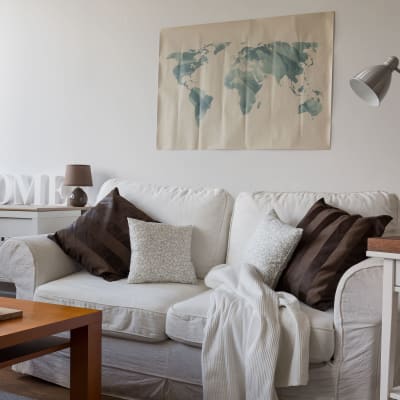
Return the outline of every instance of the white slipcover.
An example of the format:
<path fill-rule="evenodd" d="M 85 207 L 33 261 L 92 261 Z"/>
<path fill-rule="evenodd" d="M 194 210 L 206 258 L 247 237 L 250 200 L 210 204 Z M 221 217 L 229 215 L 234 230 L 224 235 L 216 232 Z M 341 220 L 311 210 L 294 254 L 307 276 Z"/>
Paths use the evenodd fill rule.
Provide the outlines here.
<path fill-rule="evenodd" d="M 196 296 L 175 304 L 170 307 L 167 314 L 166 327 L 166 334 L 172 339 L 190 345 L 200 347 L 203 342 L 204 334 L 203 330 L 206 323 L 206 319 L 211 291 L 212 290 L 208 290 Z M 310 339 L 310 363 L 317 363 L 328 362 L 333 356 L 335 342 L 333 320 L 333 312 L 321 312 L 301 303 L 301 310 L 306 313 L 310 321 L 311 326 Z M 283 330 L 288 327 L 288 312 L 286 308 L 280 309 L 280 316 Z M 285 348 L 285 336 L 284 331 L 281 340 L 280 347 Z"/>
<path fill-rule="evenodd" d="M 244 248 L 248 239 L 254 232 L 262 216 L 267 212 L 274 209 L 282 221 L 291 225 L 296 226 L 313 204 L 320 198 L 324 198 L 328 204 L 338 207 L 352 214 L 359 214 L 363 216 L 374 216 L 384 214 L 392 216 L 393 220 L 387 227 L 385 233 L 392 234 L 398 230 L 398 201 L 395 195 L 379 191 L 373 192 L 333 193 L 298 192 L 283 192 L 279 193 L 271 192 L 240 193 L 235 202 L 231 224 L 227 255 L 227 264 L 240 265 Z"/>
<path fill-rule="evenodd" d="M 177 302 L 187 299 L 200 293 L 206 289 L 202 280 L 195 284 L 163 283 L 128 284 L 126 279 L 110 282 L 92 275 L 85 271 L 81 271 L 42 285 L 37 288 L 33 300 L 70 306 L 99 309 L 103 311 L 103 333 L 109 335 L 116 335 L 135 340 L 158 342 L 167 339 L 165 332 L 166 315 L 169 307 Z"/>
<path fill-rule="evenodd" d="M 128 340 L 122 338 L 102 336 L 102 393 L 116 398 L 137 400 L 141 399 L 164 400 L 202 400 L 201 350 L 200 349 L 169 340 L 156 343 L 150 343 Z M 67 387 L 71 386 L 69 376 L 70 371 L 69 348 L 54 353 L 16 365 L 14 369 L 21 373 L 31 375 Z"/>
<path fill-rule="evenodd" d="M 36 236 L 12 238 L 6 241 L 0 248 L 0 262 L 1 274 L 6 281 L 15 283 L 17 298 L 32 300 L 37 287 L 45 283 L 53 281 L 78 271 L 82 268 L 71 258 L 53 241 L 47 238 L 47 235 L 36 235 Z"/>
<path fill-rule="evenodd" d="M 348 270 L 342 278 L 336 291 L 334 311 L 335 346 L 333 358 L 327 362 L 310 365 L 310 382 L 305 386 L 281 389 L 278 396 L 282 400 L 377 400 L 379 396 L 379 366 L 381 315 L 382 268 L 381 261 L 372 259 L 364 261 Z M 157 343 L 148 343 L 107 336 L 103 340 L 103 392 L 112 395 L 127 399 L 147 398 L 173 400 L 201 400 L 201 349 L 170 340 Z M 314 201 L 323 196 L 328 202 L 351 212 L 367 215 L 385 213 L 395 216 L 395 221 L 389 225 L 386 233 L 392 233 L 397 227 L 397 204 L 395 196 L 380 192 L 348 194 L 272 193 L 261 192 L 253 194 L 242 194 L 238 197 L 232 224 L 229 258 L 234 259 L 233 246 L 237 247 L 237 255 L 251 232 L 255 216 L 274 207 L 282 219 L 296 225 Z M 0 248 L 0 268 L 9 279 L 16 284 L 18 297 L 31 298 L 37 287 L 77 271 L 79 267 L 49 240 L 42 237 L 11 239 Z M 16 370 L 68 386 L 69 368 L 68 351 L 48 355 L 17 366 Z M 109 183 L 103 189 L 103 195 L 113 187 Z M 395 382 L 399 383 L 400 374 L 396 371 Z M 155 207 L 153 200 L 149 200 L 149 207 Z"/>
<path fill-rule="evenodd" d="M 370 259 L 352 267 L 343 277 L 336 292 L 334 318 L 336 344 L 333 359 L 329 362 L 310 365 L 310 380 L 306 386 L 278 389 L 279 400 L 379 400 L 379 392 L 380 318 L 381 314 L 382 266 L 380 260 Z M 103 337 L 103 393 L 109 395 L 126 399 L 185 400 L 202 400 L 201 379 L 201 349 L 169 340 L 157 343 L 146 343 L 114 337 Z M 14 368 L 19 372 L 29 374 L 65 386 L 69 386 L 69 350 L 64 350 L 20 364 Z M 400 384 L 398 372 L 395 378 L 395 383 Z"/>
<path fill-rule="evenodd" d="M 101 199 L 117 186 L 120 194 L 156 220 L 173 225 L 190 225 L 194 226 L 192 240 L 192 259 L 198 278 L 203 278 L 212 267 L 225 262 L 227 242 L 230 220 L 233 204 L 233 199 L 231 195 L 222 189 L 192 189 L 170 186 L 161 186 L 124 181 L 116 179 L 111 179 L 103 184 L 99 192 L 97 200 Z"/>

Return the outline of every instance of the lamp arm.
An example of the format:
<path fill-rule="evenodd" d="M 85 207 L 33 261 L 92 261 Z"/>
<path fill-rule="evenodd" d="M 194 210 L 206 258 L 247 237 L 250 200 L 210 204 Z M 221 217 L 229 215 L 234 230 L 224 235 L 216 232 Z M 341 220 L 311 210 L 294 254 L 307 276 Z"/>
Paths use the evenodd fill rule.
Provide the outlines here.
<path fill-rule="evenodd" d="M 398 71 L 396 72 L 400 73 L 400 68 L 396 68 L 395 71 Z"/>

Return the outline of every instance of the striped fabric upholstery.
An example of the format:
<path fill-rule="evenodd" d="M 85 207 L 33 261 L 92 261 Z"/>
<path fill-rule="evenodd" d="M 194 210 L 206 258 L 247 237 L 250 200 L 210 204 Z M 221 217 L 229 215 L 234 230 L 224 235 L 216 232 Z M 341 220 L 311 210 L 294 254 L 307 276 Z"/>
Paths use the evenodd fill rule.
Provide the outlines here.
<path fill-rule="evenodd" d="M 305 303 L 321 310 L 332 308 L 336 288 L 341 277 L 348 268 L 366 258 L 367 238 L 382 235 L 386 226 L 392 218 L 386 215 L 374 217 L 362 217 L 358 215 L 350 215 L 344 211 L 326 204 L 324 199 L 319 199 L 311 208 L 297 226 L 303 229 L 303 236 L 292 258 L 279 281 L 278 289 L 292 293 Z"/>
<path fill-rule="evenodd" d="M 48 237 L 54 241 L 61 247 L 63 251 L 94 275 L 99 276 L 109 281 L 117 280 L 126 277 L 129 271 L 131 253 L 129 231 L 127 217 L 149 222 L 157 222 L 135 206 L 119 194 L 118 188 L 115 188 L 94 207 L 76 220 L 72 225 Z"/>

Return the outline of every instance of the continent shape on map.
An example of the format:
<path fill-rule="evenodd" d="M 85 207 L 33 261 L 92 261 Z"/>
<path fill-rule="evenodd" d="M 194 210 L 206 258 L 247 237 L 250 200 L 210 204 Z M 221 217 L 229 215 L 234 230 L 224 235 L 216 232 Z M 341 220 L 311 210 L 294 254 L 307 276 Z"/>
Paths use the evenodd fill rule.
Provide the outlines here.
<path fill-rule="evenodd" d="M 254 105 L 257 101 L 257 95 L 264 83 L 266 77 L 270 75 L 274 77 L 278 83 L 285 77 L 289 80 L 290 88 L 294 95 L 302 96 L 306 95 L 306 91 L 310 92 L 310 89 L 303 84 L 299 84 L 299 77 L 303 74 L 304 81 L 307 86 L 309 85 L 308 79 L 305 75 L 305 69 L 314 63 L 313 59 L 307 51 L 317 52 L 318 44 L 314 42 L 297 42 L 290 44 L 286 42 L 274 42 L 267 44 L 260 44 L 254 47 L 245 46 L 239 52 L 225 78 L 224 84 L 228 89 L 237 90 L 239 97 L 239 103 L 242 114 L 246 114 L 252 111 Z M 319 90 L 312 90 L 312 97 L 308 98 L 305 102 L 299 105 L 298 113 L 307 112 L 312 116 L 317 116 L 322 109 L 320 98 L 322 94 Z M 261 104 L 257 104 L 258 109 Z"/>
<path fill-rule="evenodd" d="M 183 85 L 189 92 L 189 101 L 193 104 L 196 123 L 199 125 L 201 120 L 212 105 L 213 98 L 198 87 L 196 86 L 192 76 L 197 70 L 209 61 L 209 56 L 211 55 L 215 56 L 224 50 L 228 46 L 230 45 L 230 42 L 222 42 L 217 44 L 211 43 L 206 45 L 197 50 L 192 49 L 182 52 L 175 52 L 170 54 L 166 59 L 173 59 L 177 61 L 177 65 L 173 68 L 173 73 L 179 85 Z"/>
<path fill-rule="evenodd" d="M 260 43 L 256 46 L 245 46 L 240 49 L 224 79 L 224 86 L 231 90 L 236 90 L 239 96 L 239 104 L 240 110 L 243 115 L 250 113 L 255 105 L 258 110 L 261 106 L 263 100 L 257 99 L 257 95 L 263 86 L 267 76 L 273 76 L 279 84 L 285 76 L 289 81 L 289 86 L 292 93 L 297 96 L 307 97 L 305 101 L 298 106 L 298 113 L 309 113 L 311 117 L 317 116 L 322 110 L 321 98 L 322 94 L 319 90 L 311 88 L 305 71 L 315 63 L 311 54 L 316 52 L 318 48 L 318 43 L 312 42 L 295 42 L 290 44 L 286 42 L 277 41 L 268 44 Z M 193 79 L 193 75 L 203 66 L 209 62 L 209 57 L 217 55 L 228 47 L 232 42 L 222 42 L 218 44 L 210 43 L 196 50 L 191 48 L 187 51 L 171 53 L 166 59 L 174 59 L 177 63 L 172 72 L 179 85 L 183 85 L 188 91 L 188 98 L 194 109 L 194 114 L 197 125 L 211 107 L 214 98 L 203 91 Z"/>

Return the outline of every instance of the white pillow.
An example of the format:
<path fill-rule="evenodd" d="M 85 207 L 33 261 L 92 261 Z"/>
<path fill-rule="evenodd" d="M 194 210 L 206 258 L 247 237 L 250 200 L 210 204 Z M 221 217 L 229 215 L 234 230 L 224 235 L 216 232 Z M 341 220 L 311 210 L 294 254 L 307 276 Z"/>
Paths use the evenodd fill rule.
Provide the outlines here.
<path fill-rule="evenodd" d="M 131 246 L 131 254 L 130 271 L 128 277 L 128 283 L 160 282 L 197 283 L 195 270 L 191 260 L 191 252 L 192 226 L 174 226 L 161 223 L 144 222 L 134 219 L 128 218 L 129 231 Z"/>
<path fill-rule="evenodd" d="M 261 273 L 266 284 L 272 288 L 275 288 L 282 273 L 301 238 L 303 230 L 300 228 L 296 228 L 282 222 L 276 214 L 275 210 L 271 210 L 260 222 L 255 231 L 246 244 L 243 260 L 244 263 L 254 265 Z"/>

